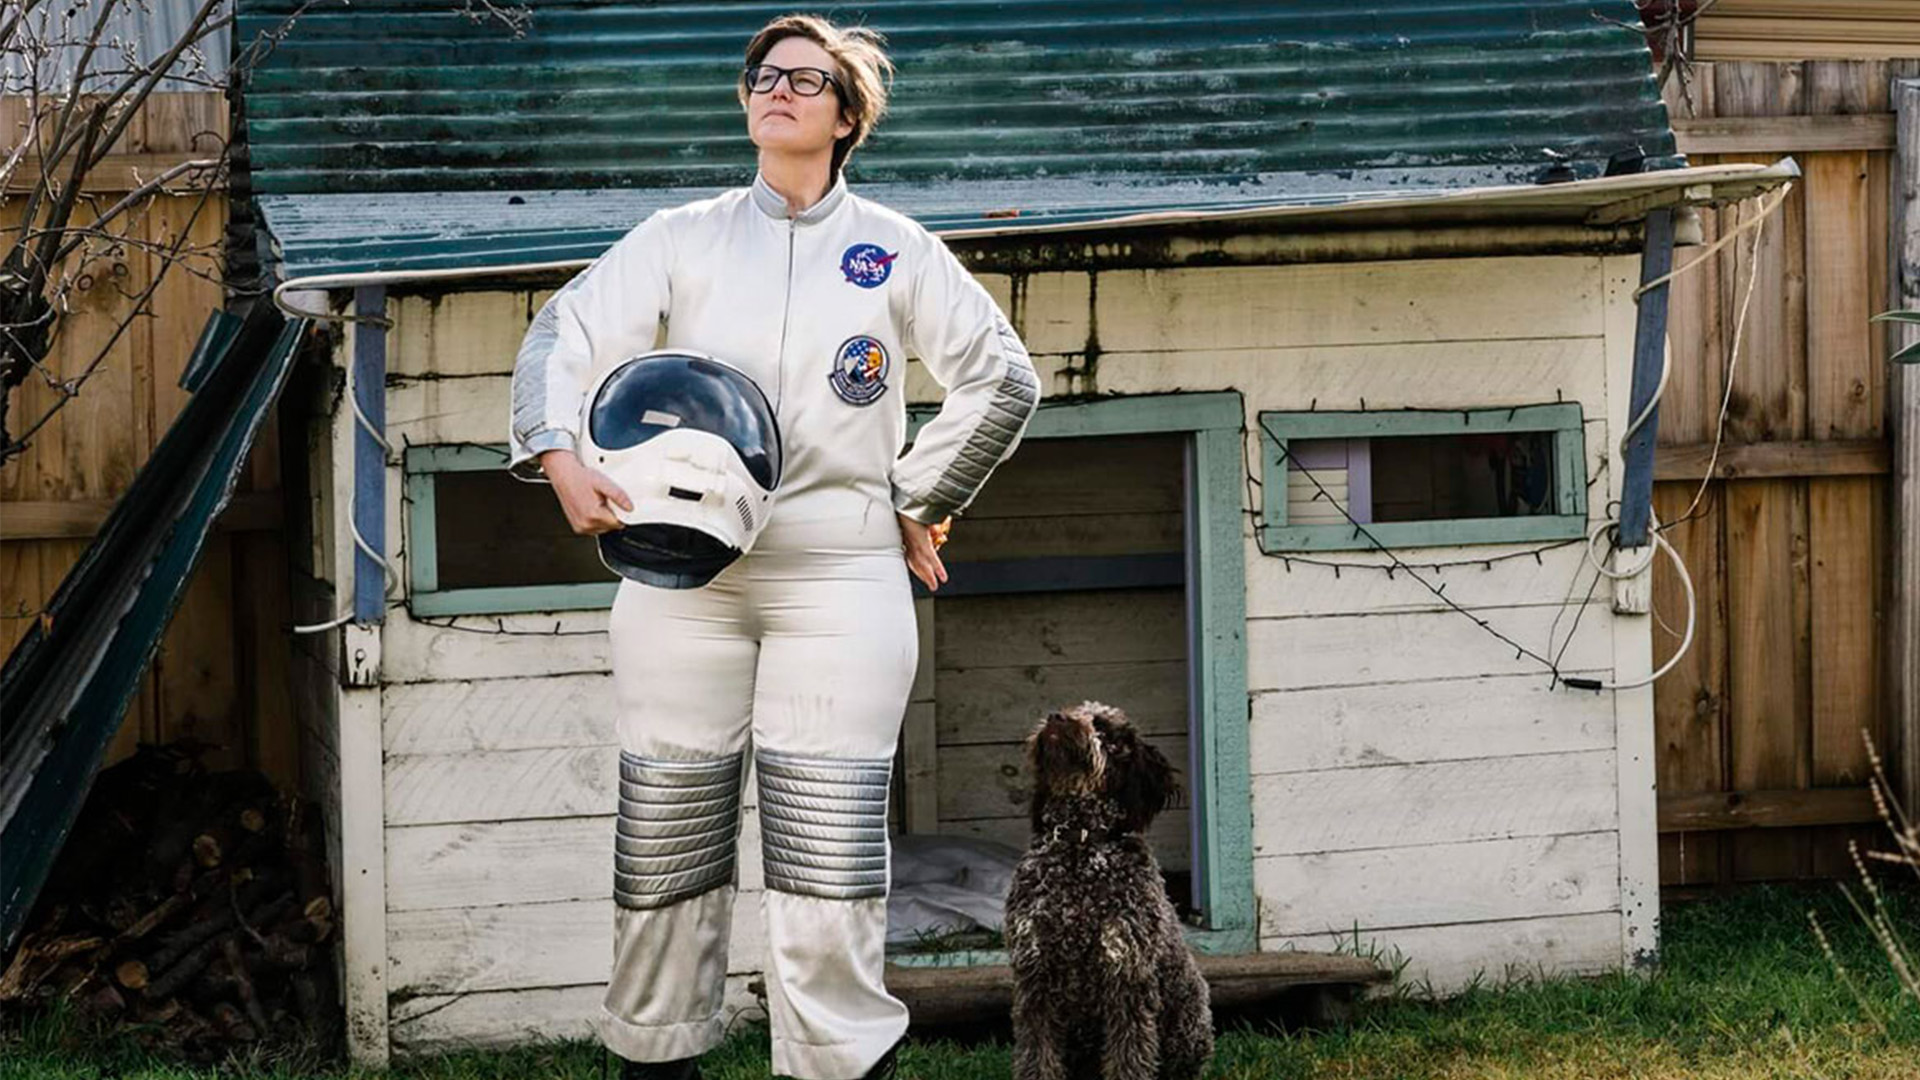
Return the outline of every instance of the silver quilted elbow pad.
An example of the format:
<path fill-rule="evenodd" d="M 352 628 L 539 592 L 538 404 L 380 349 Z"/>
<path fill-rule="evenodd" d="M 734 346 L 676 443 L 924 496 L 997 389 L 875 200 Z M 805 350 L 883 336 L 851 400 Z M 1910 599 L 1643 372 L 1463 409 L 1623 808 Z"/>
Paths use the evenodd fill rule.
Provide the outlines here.
<path fill-rule="evenodd" d="M 821 758 L 756 751 L 756 759 L 766 884 L 769 888 L 793 894 L 832 899 L 884 898 L 888 889 L 886 817 L 891 761 Z"/>
<path fill-rule="evenodd" d="M 706 761 L 670 761 L 645 758 L 622 751 L 615 859 L 615 900 L 620 907 L 643 910 L 662 908 L 703 894 L 733 881 L 744 754 Z"/>

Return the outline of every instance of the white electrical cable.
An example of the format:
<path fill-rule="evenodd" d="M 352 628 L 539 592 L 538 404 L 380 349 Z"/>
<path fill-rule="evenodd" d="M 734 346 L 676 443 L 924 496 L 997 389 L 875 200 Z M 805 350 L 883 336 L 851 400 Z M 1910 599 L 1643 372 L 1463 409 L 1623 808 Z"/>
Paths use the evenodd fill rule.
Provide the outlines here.
<path fill-rule="evenodd" d="M 1598 690 L 1626 690 L 1648 685 L 1672 670 L 1689 650 L 1695 634 L 1697 622 L 1697 606 L 1695 589 L 1683 560 L 1660 530 L 1657 516 L 1650 513 L 1649 534 L 1653 542 L 1647 549 L 1646 557 L 1627 569 L 1611 568 L 1594 555 L 1594 541 L 1607 531 L 1617 527 L 1617 518 L 1597 523 L 1589 532 L 1586 550 L 1587 560 L 1597 573 L 1611 580 L 1629 579 L 1647 571 L 1657 553 L 1664 552 L 1672 562 L 1681 582 L 1687 601 L 1686 629 L 1680 644 L 1671 657 L 1658 669 L 1643 678 L 1627 682 L 1613 682 L 1570 678 L 1562 681 L 1575 688 Z"/>
<path fill-rule="evenodd" d="M 336 323 L 372 322 L 385 326 L 386 319 L 303 309 L 293 305 L 283 294 L 290 292 L 342 289 L 361 285 L 382 284 L 406 281 L 441 281 L 465 278 L 506 276 L 583 269 L 593 263 L 593 258 L 542 262 L 456 268 L 374 271 L 312 276 L 285 281 L 274 289 L 271 299 L 278 309 L 289 316 Z"/>
<path fill-rule="evenodd" d="M 283 292 L 310 289 L 335 288 L 430 276 L 452 276 L 459 272 L 447 271 L 396 272 L 353 275 L 318 276 L 284 282 L 273 291 L 273 303 L 287 316 L 322 321 L 388 325 L 384 319 L 310 311 L 293 305 L 282 296 Z M 393 594 L 399 582 L 399 572 L 394 562 L 375 548 L 361 532 L 350 512 L 346 522 L 355 548 L 380 564 L 383 575 L 382 603 Z M 380 449 L 383 463 L 394 452 L 391 443 L 365 413 L 355 393 L 355 383 L 352 368 L 349 364 L 346 399 L 357 426 L 371 437 Z M 324 622 L 292 626 L 292 633 L 301 635 L 324 632 L 344 625 L 354 619 L 354 606 L 350 603 L 339 615 Z M 502 268 L 488 268 L 488 273 L 497 273 Z M 554 267 L 565 264 L 540 264 Z"/>

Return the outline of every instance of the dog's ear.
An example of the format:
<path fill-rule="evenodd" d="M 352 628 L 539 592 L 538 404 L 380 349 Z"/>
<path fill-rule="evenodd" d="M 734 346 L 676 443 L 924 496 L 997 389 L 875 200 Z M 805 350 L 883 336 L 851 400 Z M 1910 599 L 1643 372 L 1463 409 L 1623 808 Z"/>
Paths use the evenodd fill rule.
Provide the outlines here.
<path fill-rule="evenodd" d="M 1107 793 L 1121 808 L 1120 828 L 1127 832 L 1144 831 L 1161 811 L 1181 793 L 1175 769 L 1161 751 L 1147 742 L 1130 726 L 1115 726 L 1108 734 Z"/>

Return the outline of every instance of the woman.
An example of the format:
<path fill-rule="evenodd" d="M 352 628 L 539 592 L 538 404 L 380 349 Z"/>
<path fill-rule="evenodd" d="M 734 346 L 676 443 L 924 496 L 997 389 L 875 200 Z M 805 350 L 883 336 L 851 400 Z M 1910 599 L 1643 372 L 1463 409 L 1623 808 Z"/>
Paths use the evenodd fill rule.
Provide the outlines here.
<path fill-rule="evenodd" d="M 577 459 L 574 427 L 590 375 L 657 344 L 700 351 L 740 366 L 774 401 L 787 461 L 769 521 L 753 550 L 700 589 L 667 590 L 622 580 L 609 622 L 622 768 L 617 841 L 615 959 L 599 1030 L 631 1078 L 694 1078 L 699 1055 L 720 1041 L 739 793 L 750 738 L 759 785 L 774 1072 L 806 1080 L 889 1077 L 908 1015 L 882 984 L 887 878 L 886 801 L 891 763 L 918 653 L 908 568 L 931 590 L 947 579 L 938 552 L 949 515 L 965 506 L 1016 445 L 1039 397 L 1026 351 L 993 302 L 939 241 L 908 219 L 848 193 L 840 169 L 883 111 L 890 64 L 871 33 L 791 15 L 771 22 L 749 43 L 740 94 L 760 171 L 751 187 L 653 215 L 556 294 L 536 317 L 518 356 L 513 381 L 513 470 L 549 479 L 575 532 L 591 535 L 620 527 L 612 507 L 628 505 L 618 486 Z M 906 358 L 920 358 L 949 395 L 904 458 Z"/>

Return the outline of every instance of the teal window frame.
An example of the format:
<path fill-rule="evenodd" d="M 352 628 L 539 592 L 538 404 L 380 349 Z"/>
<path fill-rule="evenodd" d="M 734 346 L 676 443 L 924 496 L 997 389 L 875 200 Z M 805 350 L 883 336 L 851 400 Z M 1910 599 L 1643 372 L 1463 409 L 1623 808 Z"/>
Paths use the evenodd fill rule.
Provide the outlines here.
<path fill-rule="evenodd" d="M 1588 526 L 1586 450 L 1582 409 L 1577 402 L 1443 411 L 1294 412 L 1265 410 L 1258 415 L 1263 465 L 1263 530 L 1259 530 L 1261 549 L 1268 554 L 1375 549 L 1375 542 L 1347 523 L 1289 524 L 1287 513 L 1287 460 L 1282 448 L 1293 440 L 1420 436 L 1546 431 L 1555 433 L 1556 514 L 1408 522 L 1367 523 L 1365 528 L 1382 546 L 1400 548 L 1562 540 L 1585 537 Z"/>
<path fill-rule="evenodd" d="M 432 617 L 611 608 L 619 581 L 450 589 L 440 589 L 437 562 L 436 477 L 441 473 L 503 470 L 509 457 L 506 445 L 466 444 L 410 446 L 403 453 L 404 491 L 407 504 L 408 609 L 416 616 Z"/>
<path fill-rule="evenodd" d="M 1238 391 L 1166 394 L 1042 405 L 1030 423 L 1024 439 L 1154 434 L 1187 434 L 1187 553 L 1191 711 L 1196 728 L 1190 736 L 1189 797 L 1195 817 L 1193 862 L 1204 926 L 1185 928 L 1189 943 L 1204 953 L 1243 954 L 1257 951 L 1249 749 L 1250 714 L 1247 681 L 1244 476 L 1245 405 Z M 916 966 L 959 966 L 1007 963 L 1003 951 L 971 950 L 959 952 L 889 955 L 889 963 Z M 936 405 L 909 408 L 909 439 L 937 412 Z"/>

